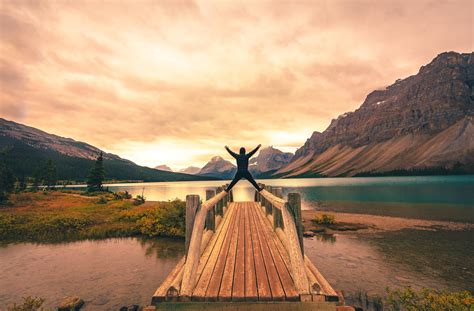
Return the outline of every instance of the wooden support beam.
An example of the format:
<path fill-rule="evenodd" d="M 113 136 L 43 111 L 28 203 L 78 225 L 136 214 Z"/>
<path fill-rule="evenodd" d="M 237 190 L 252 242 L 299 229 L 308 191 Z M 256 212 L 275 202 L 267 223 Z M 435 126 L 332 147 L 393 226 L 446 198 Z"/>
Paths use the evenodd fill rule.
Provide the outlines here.
<path fill-rule="evenodd" d="M 265 205 L 264 203 L 265 209 L 265 211 L 266 215 L 271 214 L 272 214 L 272 206 L 271 202 L 266 199 L 265 200 Z M 272 191 L 272 186 L 266 186 L 267 191 L 271 193 Z"/>
<path fill-rule="evenodd" d="M 281 209 L 279 209 L 272 205 L 273 225 L 274 230 L 276 230 L 278 228 L 282 228 L 283 226 L 282 216 Z M 272 194 L 273 194 L 277 197 L 282 198 L 282 187 L 273 187 L 272 190 Z"/>
<path fill-rule="evenodd" d="M 186 224 L 185 231 L 185 254 L 187 254 L 189 249 L 190 242 L 194 224 L 195 216 L 200 203 L 199 195 L 187 195 L 186 198 L 186 209 L 185 220 Z"/>
<path fill-rule="evenodd" d="M 217 215 L 219 215 L 223 216 L 224 214 L 223 202 L 221 201 L 219 201 L 216 205 L 215 211 Z M 223 187 L 217 187 L 216 190 L 216 194 L 218 194 L 223 191 L 224 191 Z"/>
<path fill-rule="evenodd" d="M 215 231 L 215 205 L 208 210 L 208 211 L 206 215 L 205 228 L 207 228 L 209 230 Z M 212 189 L 210 190 L 206 190 L 206 201 L 209 200 L 216 195 L 216 191 Z"/>
<path fill-rule="evenodd" d="M 297 231 L 298 238 L 300 245 L 301 251 L 304 257 L 303 233 L 303 228 L 301 220 L 301 195 L 298 193 L 289 193 L 288 196 L 288 205 L 293 215 L 294 220 Z"/>

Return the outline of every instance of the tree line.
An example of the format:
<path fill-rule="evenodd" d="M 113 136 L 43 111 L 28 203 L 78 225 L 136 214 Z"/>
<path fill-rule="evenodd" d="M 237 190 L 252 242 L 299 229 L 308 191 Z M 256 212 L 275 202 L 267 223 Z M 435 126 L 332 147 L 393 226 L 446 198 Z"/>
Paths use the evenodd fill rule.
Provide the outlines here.
<path fill-rule="evenodd" d="M 38 167 L 33 174 L 33 176 L 28 176 L 23 175 L 19 176 L 15 176 L 12 170 L 5 159 L 6 152 L 5 151 L 0 154 L 0 203 L 4 203 L 8 201 L 9 195 L 14 192 L 20 192 L 28 190 L 36 191 L 41 188 L 46 189 L 54 189 L 58 183 L 58 173 L 56 165 L 52 159 L 48 159 L 44 165 Z M 87 191 L 90 192 L 103 191 L 103 182 L 105 179 L 105 171 L 103 161 L 103 154 L 101 152 L 96 159 L 93 166 L 90 171 L 87 181 Z M 62 185 L 66 186 L 69 181 L 65 181 Z"/>

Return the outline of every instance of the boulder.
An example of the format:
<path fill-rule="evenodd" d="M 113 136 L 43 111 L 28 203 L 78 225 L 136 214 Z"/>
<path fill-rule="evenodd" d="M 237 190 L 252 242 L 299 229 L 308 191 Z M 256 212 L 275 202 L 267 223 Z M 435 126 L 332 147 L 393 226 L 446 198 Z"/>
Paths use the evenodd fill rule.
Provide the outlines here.
<path fill-rule="evenodd" d="M 58 311 L 66 311 L 75 310 L 73 311 L 79 310 L 83 306 L 84 302 L 80 297 L 76 296 L 67 296 L 62 299 L 58 307 Z"/>

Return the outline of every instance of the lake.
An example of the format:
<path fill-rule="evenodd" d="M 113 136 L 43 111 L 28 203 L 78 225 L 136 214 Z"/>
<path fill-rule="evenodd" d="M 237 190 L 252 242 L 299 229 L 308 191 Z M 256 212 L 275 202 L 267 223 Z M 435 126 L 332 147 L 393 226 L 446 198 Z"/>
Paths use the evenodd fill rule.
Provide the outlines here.
<path fill-rule="evenodd" d="M 183 240 L 163 239 L 116 238 L 107 240 L 68 242 L 55 244 L 18 243 L 0 245 L 0 309 L 9 304 L 20 301 L 22 296 L 37 296 L 46 297 L 46 307 L 54 307 L 60 298 L 67 295 L 78 295 L 86 301 L 85 310 L 117 310 L 120 306 L 134 304 L 147 305 L 153 293 L 184 253 Z M 473 291 L 474 267 L 474 231 L 443 231 L 401 230 L 373 234 L 324 236 L 305 239 L 305 252 L 334 287 L 352 293 L 360 290 L 375 294 L 382 294 L 386 286 L 394 287 L 403 285 Z M 262 180 L 266 185 L 283 186 L 284 193 L 297 192 L 302 194 L 303 208 L 312 209 L 443 220 L 474 222 L 474 176 L 434 176 L 430 177 L 399 177 Z M 187 194 L 198 194 L 204 198 L 205 190 L 221 185 L 222 181 L 190 182 L 123 184 L 108 185 L 112 191 L 126 190 L 135 195 L 143 191 L 148 200 L 170 200 L 176 198 L 184 199 Z M 241 182 L 235 187 L 234 200 L 253 200 L 253 191 L 247 182 Z"/>
<path fill-rule="evenodd" d="M 463 176 L 435 176 L 334 178 L 280 179 L 258 180 L 267 185 L 283 187 L 284 196 L 290 192 L 299 192 L 302 197 L 302 208 L 353 213 L 360 213 L 424 219 L 474 222 L 474 174 Z M 165 201 L 177 198 L 185 200 L 187 194 L 197 194 L 204 198 L 206 189 L 212 189 L 230 181 L 200 181 L 196 182 L 135 183 L 131 184 L 114 184 L 106 185 L 111 191 L 128 191 L 134 195 L 144 193 L 146 199 L 154 201 Z M 234 201 L 250 200 L 254 199 L 254 191 L 249 182 L 243 180 L 234 187 Z"/>

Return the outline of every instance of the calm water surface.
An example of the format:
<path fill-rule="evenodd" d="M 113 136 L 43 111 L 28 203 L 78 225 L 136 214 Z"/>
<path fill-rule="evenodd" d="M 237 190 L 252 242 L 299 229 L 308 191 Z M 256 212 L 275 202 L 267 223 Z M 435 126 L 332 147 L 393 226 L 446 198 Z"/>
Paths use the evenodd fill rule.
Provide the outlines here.
<path fill-rule="evenodd" d="M 258 180 L 268 185 L 283 187 L 283 193 L 296 192 L 301 193 L 303 209 L 316 209 L 323 210 L 414 218 L 474 222 L 474 175 L 464 176 L 431 176 L 409 177 L 374 177 L 352 178 L 286 179 Z M 143 191 L 148 200 L 155 200 L 160 201 L 178 198 L 184 200 L 187 194 L 198 194 L 205 198 L 205 191 L 221 185 L 226 181 L 201 181 L 197 182 L 140 183 L 132 184 L 116 184 L 108 185 L 109 189 L 115 191 L 128 191 L 134 195 L 139 194 Z M 253 200 L 254 190 L 248 182 L 242 181 L 235 186 L 234 197 L 235 201 L 248 200 Z"/>
<path fill-rule="evenodd" d="M 20 301 L 22 296 L 37 296 L 46 297 L 46 307 L 54 307 L 60 298 L 69 295 L 78 295 L 86 301 L 85 310 L 117 310 L 120 306 L 134 304 L 147 305 L 153 293 L 184 253 L 183 241 L 170 239 L 147 239 L 125 238 L 94 241 L 85 241 L 56 244 L 40 244 L 24 243 L 0 245 L 0 307 Z M 349 292 L 364 291 L 381 294 L 387 286 L 412 285 L 418 287 L 426 287 L 474 290 L 474 232 L 420 231 L 402 230 L 368 235 L 343 235 L 305 239 L 305 252 L 334 287 Z M 284 193 L 299 192 L 303 195 L 303 208 L 446 220 L 474 221 L 474 176 L 444 176 L 438 177 L 353 178 L 270 180 L 261 181 L 267 184 L 284 187 Z M 205 190 L 221 185 L 222 181 L 202 182 L 150 183 L 110 185 L 111 190 L 125 190 L 138 195 L 143 189 L 148 200 L 170 200 L 176 198 L 184 199 L 187 194 L 198 194 L 204 197 Z M 240 182 L 234 190 L 234 200 L 253 200 L 253 191 L 246 182 Z"/>

